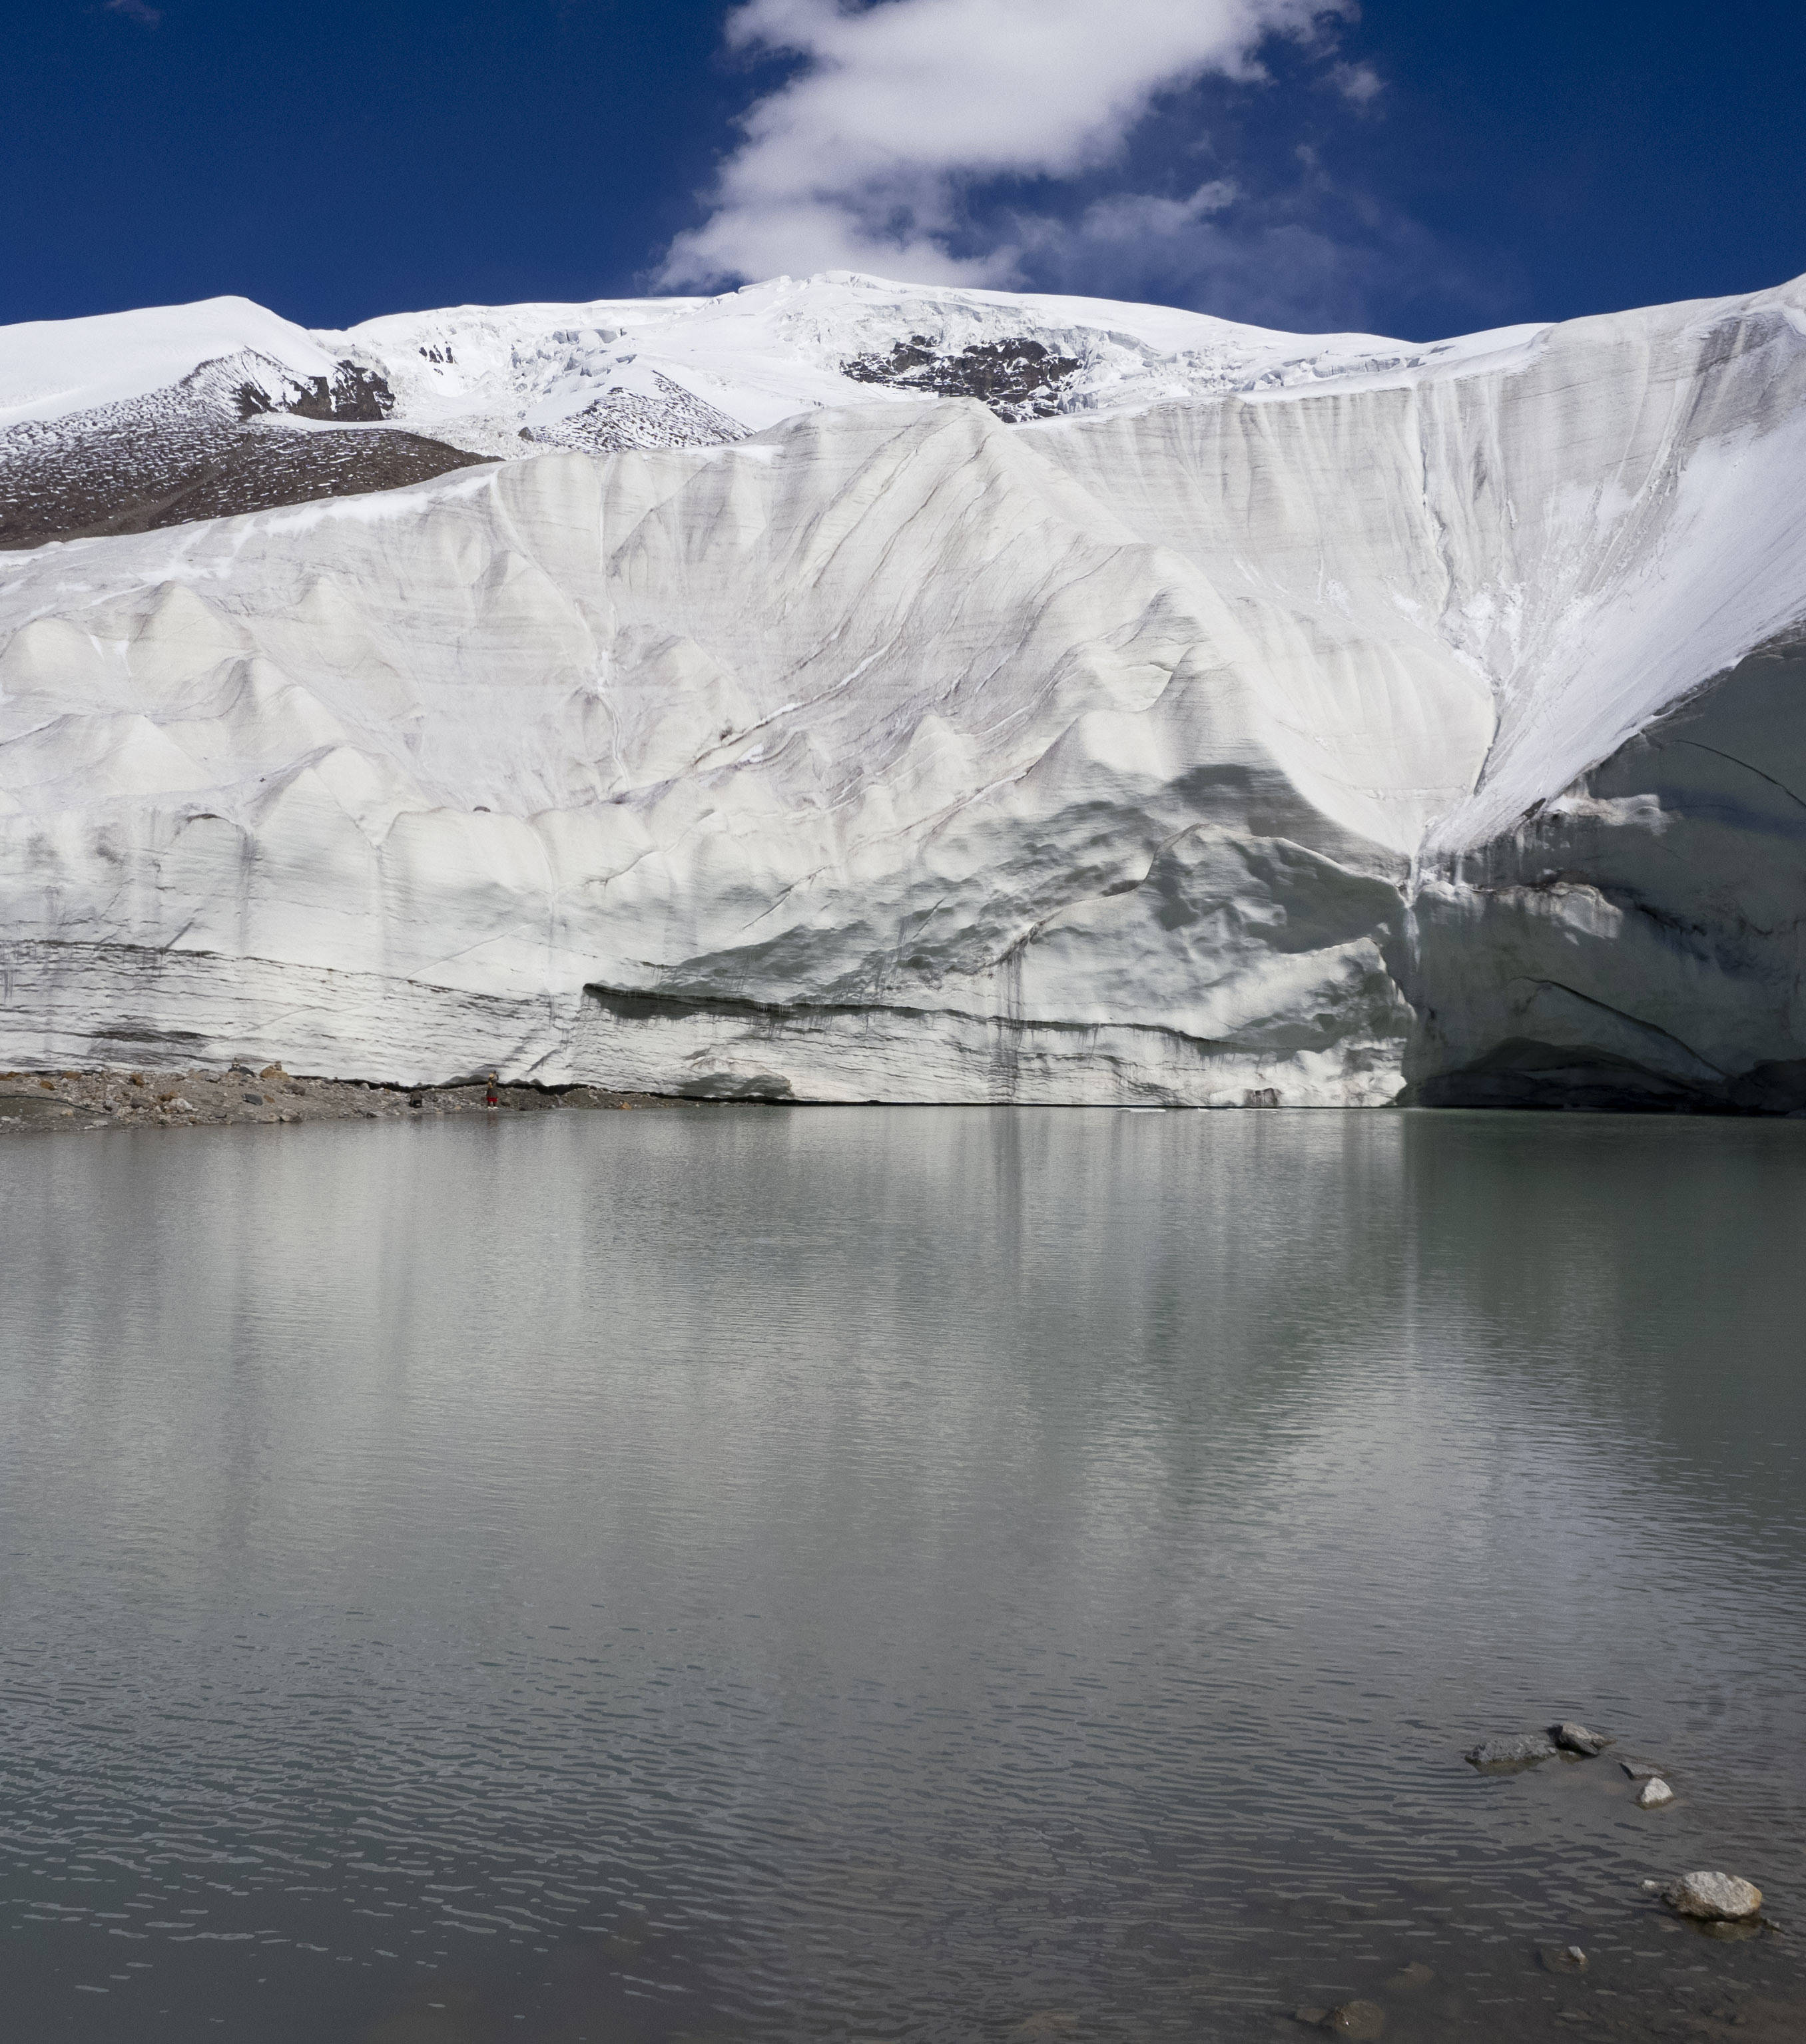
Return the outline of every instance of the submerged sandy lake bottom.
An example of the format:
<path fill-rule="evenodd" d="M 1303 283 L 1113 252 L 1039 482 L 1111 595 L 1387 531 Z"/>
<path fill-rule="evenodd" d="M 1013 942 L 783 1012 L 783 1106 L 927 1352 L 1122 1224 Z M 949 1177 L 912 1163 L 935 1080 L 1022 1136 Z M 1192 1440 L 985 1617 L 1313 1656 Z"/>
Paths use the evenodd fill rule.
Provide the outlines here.
<path fill-rule="evenodd" d="M 15 1139 L 0 1155 L 0 2000 L 19 2038 L 480 2044 L 490 2040 L 1304 2038 L 1291 2010 L 1370 2000 L 1393 2039 L 1806 2035 L 1806 1124 L 1509 1116 L 751 1108 Z M 1727 1942 L 1671 1922 L 1639 1883 L 1698 1866 L 1755 1880 L 1780 1932 Z M 1618 1735 L 1611 1755 L 1482 1778 L 1462 1750 L 1563 1716 Z M 1619 1756 L 1662 1762 L 1677 1800 L 1639 1811 Z M 1585 1973 L 1550 1972 L 1539 1952 L 1578 1943 Z"/>

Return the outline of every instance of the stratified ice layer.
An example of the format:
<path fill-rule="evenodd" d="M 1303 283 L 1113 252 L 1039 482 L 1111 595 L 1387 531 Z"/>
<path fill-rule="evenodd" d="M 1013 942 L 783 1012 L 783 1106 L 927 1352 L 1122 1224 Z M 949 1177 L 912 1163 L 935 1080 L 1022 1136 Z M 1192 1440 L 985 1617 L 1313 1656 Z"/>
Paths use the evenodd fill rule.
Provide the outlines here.
<path fill-rule="evenodd" d="M 1806 286 L 1413 348 L 1359 336 L 1304 340 L 1147 309 L 898 287 L 841 276 L 654 306 L 429 313 L 314 340 L 321 359 L 381 374 L 397 399 L 390 427 L 509 459 L 382 493 L 0 556 L 0 1055 L 13 1063 L 282 1058 L 291 1068 L 420 1081 L 496 1066 L 511 1076 L 774 1097 L 1368 1105 L 1397 1097 L 1789 1107 L 1806 1101 L 1798 924 L 1806 878 L 1806 666 L 1789 650 L 1806 605 Z M 528 454 L 582 419 L 639 421 L 663 404 L 716 444 Z M 895 355 L 909 388 L 866 380 Z"/>

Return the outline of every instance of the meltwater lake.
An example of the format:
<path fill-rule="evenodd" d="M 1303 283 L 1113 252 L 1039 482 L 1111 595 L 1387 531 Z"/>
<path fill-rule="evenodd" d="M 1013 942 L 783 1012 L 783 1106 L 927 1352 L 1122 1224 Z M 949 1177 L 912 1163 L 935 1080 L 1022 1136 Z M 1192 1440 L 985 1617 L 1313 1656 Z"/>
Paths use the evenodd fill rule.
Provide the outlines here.
<path fill-rule="evenodd" d="M 17 1135 L 0 1150 L 0 2030 L 21 2039 L 377 2044 L 1308 2038 L 1293 2011 L 1370 2000 L 1392 2040 L 1806 2037 L 1806 1124 L 1470 1114 L 738 1108 L 504 1116 L 494 1122 Z M 1757 1881 L 1771 1928 L 1716 1938 L 1673 1919 L 1641 1884 L 1698 1867 Z M 1482 1777 L 1463 1750 L 1563 1716 L 1616 1735 L 1608 1755 Z M 1640 1811 L 1620 1758 L 1661 1762 L 1676 1802 Z"/>

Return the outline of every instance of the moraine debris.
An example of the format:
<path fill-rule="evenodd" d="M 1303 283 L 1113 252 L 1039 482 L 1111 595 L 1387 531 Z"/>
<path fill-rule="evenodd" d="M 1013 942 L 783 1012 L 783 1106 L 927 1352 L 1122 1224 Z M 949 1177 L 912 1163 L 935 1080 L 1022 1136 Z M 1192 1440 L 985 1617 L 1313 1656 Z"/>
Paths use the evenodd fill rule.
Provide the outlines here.
<path fill-rule="evenodd" d="M 255 1071 L 244 1062 L 220 1069 L 194 1069 L 174 1073 L 105 1070 L 47 1074 L 0 1070 L 0 1135 L 52 1128 L 72 1132 L 117 1128 L 148 1128 L 381 1119 L 427 1120 L 486 1111 L 485 1082 L 404 1087 L 368 1082 L 291 1075 L 275 1063 Z M 581 1085 L 556 1089 L 497 1082 L 495 1108 L 522 1113 L 566 1109 L 674 1105 L 670 1099 Z"/>

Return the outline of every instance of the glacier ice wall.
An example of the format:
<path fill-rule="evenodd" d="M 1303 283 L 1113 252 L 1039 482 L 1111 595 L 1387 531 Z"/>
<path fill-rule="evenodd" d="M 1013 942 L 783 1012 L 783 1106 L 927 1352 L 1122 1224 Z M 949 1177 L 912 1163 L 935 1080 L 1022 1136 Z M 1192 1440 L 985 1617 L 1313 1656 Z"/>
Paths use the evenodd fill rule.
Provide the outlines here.
<path fill-rule="evenodd" d="M 1806 640 L 1767 645 L 1654 721 L 1509 832 L 1445 864 L 1416 896 L 1414 970 L 1408 976 L 1419 1020 L 1407 1062 L 1426 1104 L 1791 1112 L 1806 1106 Z"/>
<path fill-rule="evenodd" d="M 1390 359 L 1372 347 L 1216 394 L 1127 399 L 1013 428 L 970 401 L 820 402 L 727 445 L 517 459 L 389 493 L 16 555 L 0 567 L 0 1056 L 13 1063 L 281 1058 L 293 1068 L 419 1082 L 478 1070 L 727 1097 L 1352 1105 L 1434 1099 L 1790 1106 L 1806 1056 L 1796 1012 L 1802 734 L 1793 636 L 1806 610 L 1806 291 L 1621 315 Z"/>

